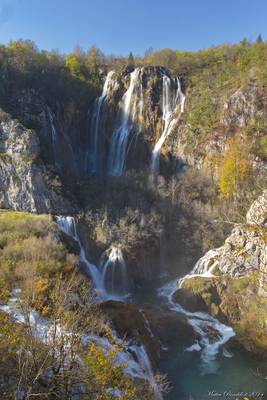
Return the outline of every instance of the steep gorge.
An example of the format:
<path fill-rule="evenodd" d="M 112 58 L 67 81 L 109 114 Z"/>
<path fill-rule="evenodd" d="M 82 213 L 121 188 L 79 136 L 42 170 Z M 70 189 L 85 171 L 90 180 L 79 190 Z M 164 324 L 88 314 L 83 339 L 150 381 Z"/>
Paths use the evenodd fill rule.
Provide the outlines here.
<path fill-rule="evenodd" d="M 161 355 L 170 340 L 166 327 L 158 327 L 157 300 L 144 300 L 145 315 L 150 317 L 141 324 L 138 294 L 151 289 L 155 299 L 155 288 L 161 285 L 163 276 L 181 276 L 190 269 L 202 252 L 202 242 L 196 250 L 190 223 L 191 215 L 184 212 L 185 204 L 175 203 L 175 197 L 181 194 L 175 184 L 184 178 L 184 169 L 195 167 L 202 171 L 209 167 L 216 182 L 219 168 L 214 160 L 223 157 L 231 145 L 230 139 L 239 135 L 244 142 L 251 140 L 256 147 L 257 140 L 266 133 L 260 128 L 247 137 L 244 128 L 266 118 L 266 89 L 251 81 L 225 98 L 218 96 L 219 120 L 214 129 L 208 129 L 202 137 L 192 136 L 192 117 L 190 108 L 194 101 L 194 86 L 190 86 L 188 76 L 174 76 L 163 67 L 144 66 L 108 72 L 101 95 L 93 98 L 79 112 L 77 104 L 71 102 L 51 104 L 35 93 L 27 91 L 21 96 L 16 116 L 21 115 L 24 126 L 8 114 L 1 112 L 0 141 L 0 157 L 1 207 L 55 215 L 60 229 L 78 243 L 81 270 L 92 280 L 100 300 L 121 300 L 126 304 L 107 302 L 103 306 L 114 321 L 116 312 L 124 318 L 127 313 L 127 294 L 139 306 L 129 309 L 138 324 L 138 332 L 131 326 L 129 336 L 141 345 L 144 341 L 151 358 L 155 348 Z M 192 313 L 204 311 L 236 328 L 228 304 L 225 309 L 220 303 L 226 303 L 224 291 L 232 290 L 232 274 L 222 268 L 224 277 L 192 278 L 184 280 L 174 298 Z M 170 321 L 180 332 L 182 347 L 193 352 L 204 337 L 204 349 L 216 348 L 212 362 L 231 335 L 221 336 L 220 323 L 206 317 L 203 332 L 188 327 L 183 311 L 176 318 L 164 303 L 159 314 L 167 310 L 166 325 Z M 232 235 L 239 236 L 237 244 L 238 255 L 230 256 L 235 249 L 230 248 L 229 269 L 233 269 L 237 258 L 240 262 L 239 269 L 251 262 L 246 256 L 239 260 L 239 253 L 243 254 L 243 247 L 248 248 L 249 257 L 254 257 L 258 248 L 264 253 L 264 244 L 254 231 L 251 241 L 242 239 L 251 228 L 242 227 Z M 266 168 L 266 158 L 253 150 L 248 156 L 252 166 L 252 175 L 264 175 Z M 210 200 L 201 199 L 198 190 L 185 200 L 201 210 Z M 209 271 L 215 256 L 216 266 L 221 256 L 223 261 L 227 255 L 215 253 L 205 256 L 205 267 L 201 273 Z M 240 342 L 249 350 L 257 353 L 260 343 L 246 345 L 247 337 L 242 337 L 246 324 L 240 336 Z M 117 328 L 123 337 L 128 327 L 116 320 Z M 252 259 L 252 269 L 266 268 L 266 259 L 256 268 Z M 250 270 L 245 284 L 246 290 L 252 284 Z M 155 185 L 151 185 L 151 174 L 158 177 Z M 263 298 L 262 314 L 265 319 L 266 311 Z M 153 338 L 155 330 L 162 343 Z M 176 237 L 177 232 L 183 231 L 181 240 Z M 24 128 L 30 121 L 34 129 Z M 265 223 L 260 222 L 261 229 L 266 230 Z M 152 320 L 151 334 L 147 327 Z M 152 360 L 155 366 L 160 355 Z M 176 221 L 182 224 L 178 231 Z M 264 292 L 255 295 L 264 298 Z M 174 260 L 169 268 L 170 257 Z M 263 208 L 266 214 L 266 203 Z"/>

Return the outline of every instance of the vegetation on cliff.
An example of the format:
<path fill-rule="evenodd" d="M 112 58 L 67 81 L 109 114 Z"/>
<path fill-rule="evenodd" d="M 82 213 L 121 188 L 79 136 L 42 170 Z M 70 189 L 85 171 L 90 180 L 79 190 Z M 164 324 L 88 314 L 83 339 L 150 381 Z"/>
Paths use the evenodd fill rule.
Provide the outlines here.
<path fill-rule="evenodd" d="M 129 362 L 116 362 L 117 358 L 124 349 L 123 342 L 117 343 L 105 318 L 95 304 L 91 303 L 90 287 L 78 272 L 76 255 L 70 253 L 62 241 L 56 225 L 48 215 L 35 215 L 21 212 L 1 211 L 0 216 L 0 338 L 0 372 L 1 376 L 0 393 L 2 399 L 10 399 L 14 392 L 24 393 L 25 399 L 33 397 L 44 398 L 67 398 L 75 392 L 80 398 L 111 399 L 113 391 L 120 391 L 123 400 L 150 399 L 152 394 L 148 385 L 141 381 L 135 382 L 123 372 Z M 108 341 L 109 346 L 106 350 L 101 343 L 101 339 Z M 95 339 L 85 340 L 85 334 L 96 335 Z M 5 312 L 8 307 L 11 311 L 10 318 Z M 17 309 L 12 310 L 15 304 Z M 19 296 L 14 295 L 18 292 Z"/>

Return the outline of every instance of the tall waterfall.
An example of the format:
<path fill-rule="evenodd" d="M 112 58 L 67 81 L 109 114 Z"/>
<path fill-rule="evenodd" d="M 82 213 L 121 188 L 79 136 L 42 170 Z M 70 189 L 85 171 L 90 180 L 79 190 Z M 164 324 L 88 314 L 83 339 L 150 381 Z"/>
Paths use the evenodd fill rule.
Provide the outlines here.
<path fill-rule="evenodd" d="M 54 117 L 50 108 L 48 106 L 47 109 L 47 113 L 49 120 L 51 132 L 51 139 L 53 151 L 54 160 L 54 164 L 57 170 L 58 168 L 59 170 L 59 166 L 57 152 L 57 139 L 58 141 L 57 135 L 57 131 L 54 122 Z"/>
<path fill-rule="evenodd" d="M 94 173 L 98 171 L 99 165 L 99 144 L 101 132 L 103 125 L 105 110 L 105 106 L 107 95 L 112 86 L 113 86 L 114 80 L 113 80 L 115 72 L 111 70 L 107 75 L 103 88 L 101 95 L 95 100 L 91 122 L 89 136 L 89 140 L 88 151 L 86 155 L 86 171 Z"/>
<path fill-rule="evenodd" d="M 134 126 L 136 115 L 142 111 L 143 99 L 142 86 L 139 81 L 140 68 L 136 68 L 130 75 L 130 85 L 121 100 L 120 108 L 111 140 L 111 144 L 108 159 L 108 174 L 112 176 L 121 176 L 124 170 L 128 151 L 130 145 L 129 140 L 130 134 Z"/>
<path fill-rule="evenodd" d="M 163 129 L 162 133 L 159 139 L 156 143 L 152 152 L 151 162 L 150 167 L 151 175 L 154 176 L 158 173 L 159 168 L 160 154 L 161 149 L 166 139 L 171 132 L 174 126 L 177 121 L 175 114 L 180 101 L 180 109 L 183 114 L 184 110 L 185 97 L 182 91 L 180 79 L 178 77 L 176 78 L 177 84 L 177 88 L 176 92 L 175 97 L 173 96 L 172 83 L 171 78 L 164 74 L 162 84 L 163 88 L 162 99 L 162 109 Z"/>
<path fill-rule="evenodd" d="M 86 270 L 85 272 L 91 277 L 97 294 L 100 299 L 120 299 L 126 295 L 128 295 L 128 284 L 126 264 L 123 257 L 122 251 L 116 247 L 112 247 L 110 253 L 106 252 L 103 253 L 100 260 L 99 267 L 89 262 L 86 256 L 85 250 L 81 242 L 79 235 L 76 219 L 70 216 L 57 216 L 56 219 L 58 226 L 61 230 L 71 237 L 79 244 L 80 250 L 79 258 L 81 263 L 85 266 Z"/>

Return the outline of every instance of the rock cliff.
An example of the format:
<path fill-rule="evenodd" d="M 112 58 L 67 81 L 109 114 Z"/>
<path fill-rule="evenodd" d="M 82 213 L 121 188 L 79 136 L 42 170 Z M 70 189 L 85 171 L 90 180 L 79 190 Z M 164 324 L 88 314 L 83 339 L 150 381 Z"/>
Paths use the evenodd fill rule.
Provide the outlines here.
<path fill-rule="evenodd" d="M 267 211 L 267 190 L 253 203 L 248 212 L 246 223 L 235 226 L 231 234 L 226 240 L 222 247 L 208 252 L 198 263 L 198 269 L 199 275 L 189 275 L 182 283 L 182 289 L 177 291 L 176 300 L 191 310 L 208 310 L 213 315 L 229 323 L 237 331 L 237 338 L 247 349 L 255 352 L 266 351 L 267 307 L 267 227 L 266 223 Z M 209 271 L 209 274 L 201 275 L 201 273 Z"/>
<path fill-rule="evenodd" d="M 34 130 L 27 129 L 16 120 L 12 119 L 8 114 L 1 112 L 0 117 L 0 207 L 42 213 L 62 213 L 73 212 L 74 208 L 62 195 L 59 181 L 47 170 L 40 158 L 40 145 L 38 136 Z M 54 184 L 55 189 L 51 188 Z"/>

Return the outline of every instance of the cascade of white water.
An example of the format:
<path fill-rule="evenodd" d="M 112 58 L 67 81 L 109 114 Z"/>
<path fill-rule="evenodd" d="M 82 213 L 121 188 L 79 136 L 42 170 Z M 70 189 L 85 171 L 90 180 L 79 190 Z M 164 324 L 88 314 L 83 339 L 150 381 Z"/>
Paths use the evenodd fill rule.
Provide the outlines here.
<path fill-rule="evenodd" d="M 192 278 L 199 276 L 204 277 L 213 277 L 214 275 L 213 273 L 215 269 L 219 263 L 218 259 L 219 255 L 218 249 L 212 249 L 207 252 L 203 257 L 198 260 L 193 269 L 190 273 L 185 276 L 178 281 L 178 287 L 181 287 L 184 280 Z"/>
<path fill-rule="evenodd" d="M 185 112 L 184 111 L 184 107 L 185 97 L 181 89 L 181 83 L 179 78 L 177 76 L 177 88 L 175 98 L 173 101 L 172 83 L 172 79 L 165 75 L 163 77 L 162 110 L 163 130 L 161 135 L 159 139 L 156 143 L 152 152 L 151 162 L 150 167 L 151 175 L 154 176 L 158 173 L 159 168 L 160 154 L 161 149 L 167 137 L 168 137 L 177 121 L 175 114 L 178 106 L 178 101 L 180 101 L 181 113 Z"/>
<path fill-rule="evenodd" d="M 210 315 L 203 312 L 189 312 L 173 300 L 174 293 L 180 288 L 182 283 L 185 279 L 189 279 L 195 276 L 209 277 L 212 276 L 208 268 L 213 268 L 213 266 L 206 266 L 202 268 L 205 263 L 205 260 L 201 260 L 204 262 L 197 263 L 191 273 L 180 279 L 169 283 L 159 290 L 160 295 L 167 298 L 171 309 L 186 316 L 189 324 L 193 327 L 194 331 L 201 337 L 200 341 L 187 348 L 186 351 L 201 351 L 201 358 L 202 362 L 201 369 L 201 375 L 216 373 L 219 367 L 218 363 L 215 361 L 220 349 L 231 337 L 235 336 L 235 333 L 232 328 L 221 323 Z M 211 339 L 208 332 L 216 332 L 217 337 L 214 341 L 214 335 Z M 199 272 L 203 270 L 203 274 Z"/>
<path fill-rule="evenodd" d="M 154 398 L 156 400 L 163 400 L 163 398 L 158 386 L 158 384 L 155 378 L 151 364 L 148 356 L 143 346 L 131 345 L 131 349 L 136 355 L 137 361 L 143 372 L 143 377 L 148 380 L 148 381 L 153 392 Z"/>
<path fill-rule="evenodd" d="M 176 95 L 175 104 L 178 104 L 178 101 L 180 101 L 181 111 L 182 114 L 184 112 L 185 96 L 183 92 L 182 91 L 181 85 L 181 81 L 179 77 L 176 78 L 177 86 L 177 91 Z"/>
<path fill-rule="evenodd" d="M 57 133 L 54 122 L 54 118 L 52 112 L 48 106 L 47 108 L 47 112 L 49 120 L 51 131 L 51 138 L 53 150 L 54 160 L 54 162 L 56 169 L 59 169 L 59 167 L 57 153 Z"/>
<path fill-rule="evenodd" d="M 89 143 L 88 150 L 86 156 L 86 169 L 93 173 L 97 172 L 98 168 L 99 158 L 99 141 L 102 127 L 102 123 L 104 119 L 104 114 L 105 112 L 104 107 L 109 90 L 113 87 L 114 81 L 114 77 L 115 71 L 110 71 L 107 75 L 103 88 L 102 92 L 100 96 L 96 98 L 94 105 L 91 122 L 90 129 Z"/>
<path fill-rule="evenodd" d="M 85 265 L 87 271 L 91 277 L 97 292 L 99 296 L 101 294 L 105 295 L 105 291 L 102 285 L 102 281 L 101 276 L 96 266 L 88 261 L 85 251 L 81 243 L 78 232 L 77 225 L 75 218 L 70 216 L 57 216 L 56 219 L 58 225 L 61 230 L 78 242 L 80 249 L 80 253 L 79 257 L 81 262 Z"/>
<path fill-rule="evenodd" d="M 0 310 L 11 316 L 16 323 L 23 324 L 29 324 L 32 333 L 35 338 L 47 346 L 54 345 L 56 341 L 60 341 L 64 348 L 71 350 L 72 342 L 72 332 L 67 332 L 64 327 L 57 324 L 52 323 L 47 319 L 43 317 L 37 312 L 33 310 L 29 310 L 29 315 L 25 314 L 20 299 L 21 293 L 21 289 L 13 289 L 9 300 L 7 304 L 0 304 Z M 114 363 L 119 364 L 124 366 L 124 372 L 133 379 L 144 379 L 150 384 L 156 400 L 163 400 L 159 388 L 155 379 L 149 358 L 144 347 L 128 343 L 120 339 L 115 331 L 113 331 L 113 337 L 117 345 L 120 345 L 120 350 Z M 114 342 L 111 343 L 107 338 L 98 336 L 92 333 L 87 333 L 82 335 L 81 339 L 84 344 L 92 342 L 98 345 L 104 351 L 112 349 Z M 67 222 L 62 218 L 59 223 L 65 232 L 75 232 L 75 225 L 69 216 Z M 76 358 L 77 363 L 82 362 L 78 354 Z"/>
<path fill-rule="evenodd" d="M 110 252 L 104 252 L 101 257 L 100 262 L 99 269 L 101 272 L 102 287 L 106 287 L 106 291 L 109 297 L 114 297 L 122 295 L 127 295 L 129 287 L 128 283 L 127 270 L 125 261 L 121 249 L 116 247 L 111 247 Z"/>
<path fill-rule="evenodd" d="M 142 101 L 143 103 L 142 86 L 139 79 L 140 68 L 136 68 L 130 75 L 130 86 L 122 98 L 120 106 L 120 109 L 112 136 L 110 149 L 108 159 L 108 175 L 115 176 L 121 176 L 124 170 L 127 154 L 129 147 L 129 137 L 134 124 L 134 120 L 137 112 L 142 112 Z"/>
<path fill-rule="evenodd" d="M 100 262 L 98 267 L 88 261 L 85 250 L 80 239 L 75 218 L 70 216 L 57 216 L 56 218 L 59 228 L 79 243 L 80 251 L 79 257 L 81 262 L 85 267 L 92 280 L 98 296 L 101 299 L 121 299 L 128 295 L 128 281 L 126 264 L 121 249 L 112 246 L 110 252 L 104 252 L 100 258 Z"/>

